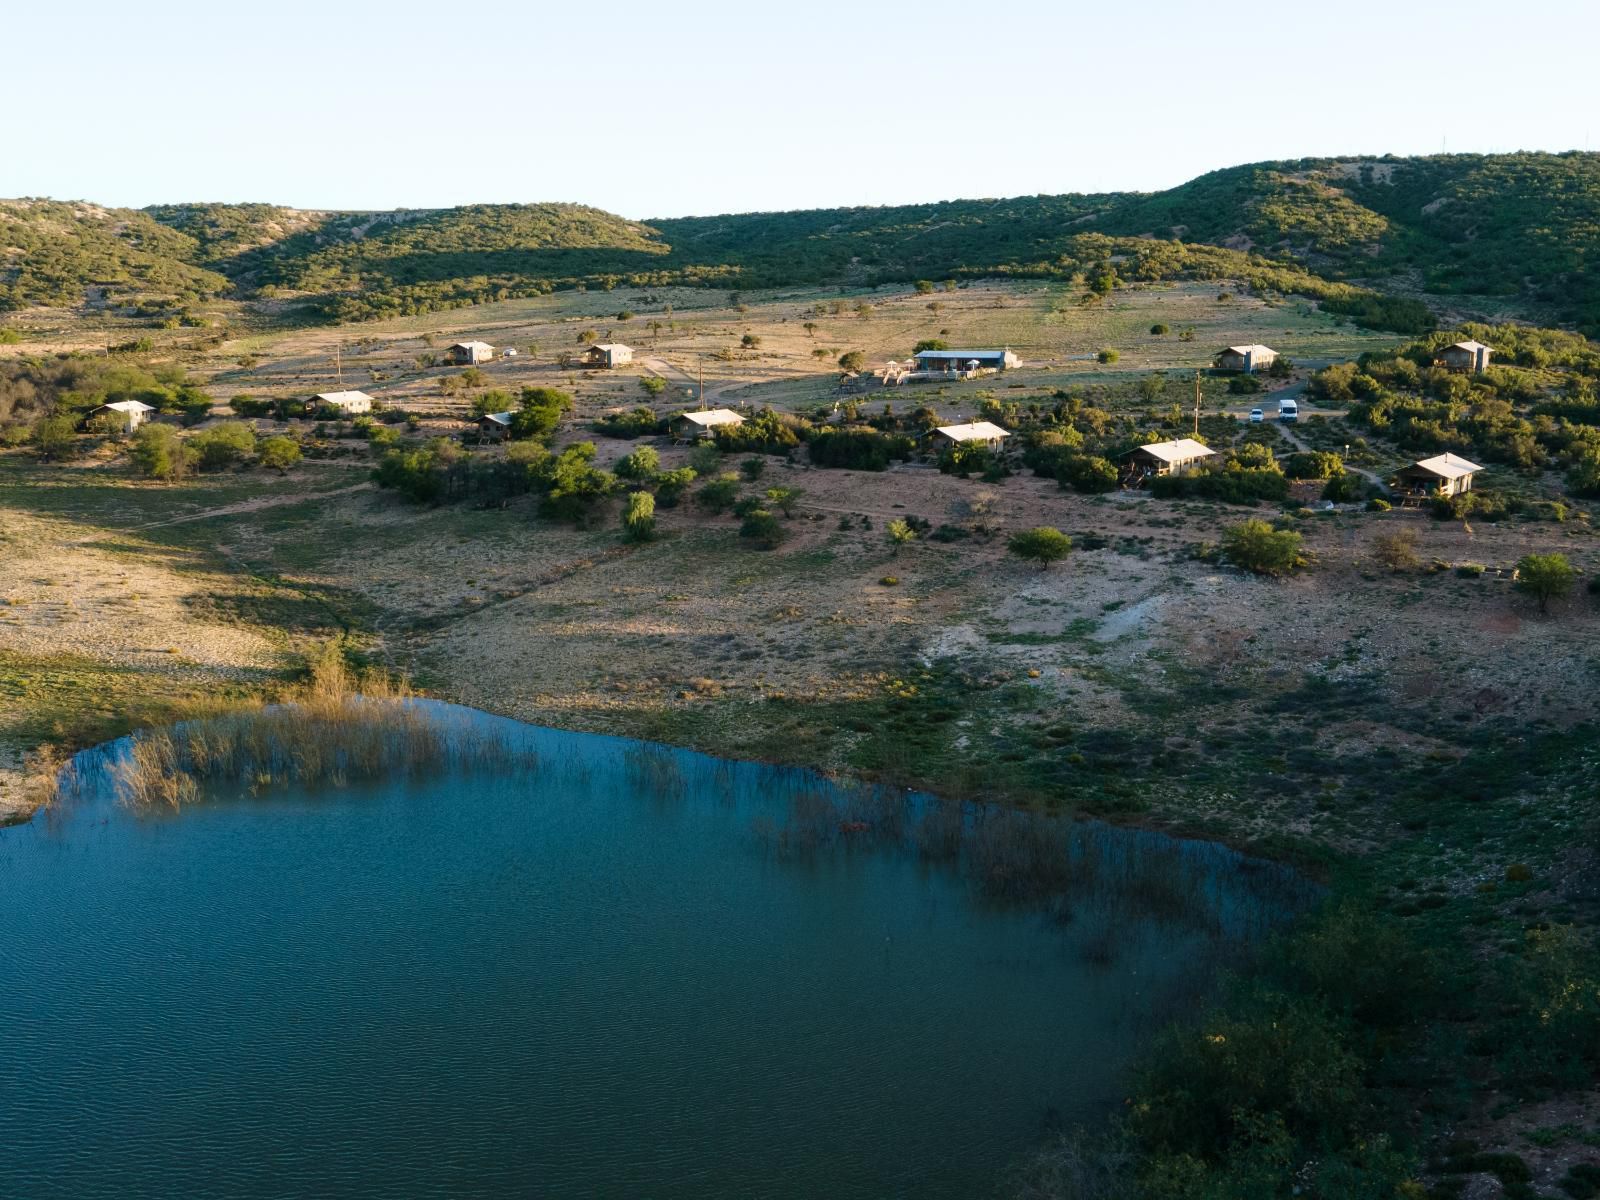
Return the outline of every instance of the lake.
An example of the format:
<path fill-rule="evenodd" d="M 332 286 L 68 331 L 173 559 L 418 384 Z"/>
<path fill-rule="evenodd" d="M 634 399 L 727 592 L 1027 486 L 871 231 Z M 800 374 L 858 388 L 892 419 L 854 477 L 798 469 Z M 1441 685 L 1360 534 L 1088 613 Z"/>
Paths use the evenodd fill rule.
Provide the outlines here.
<path fill-rule="evenodd" d="M 838 785 L 807 772 L 731 762 L 612 738 L 547 730 L 442 707 L 456 719 L 488 724 L 538 758 L 531 765 L 316 791 L 215 789 L 181 811 L 136 811 L 112 802 L 106 771 L 121 743 L 79 757 L 79 794 L 29 824 L 0 831 L 0 1196 L 239 1196 L 968 1197 L 991 1194 L 1001 1173 L 1055 1129 L 1100 1119 L 1119 1099 L 1130 1057 L 1159 1022 L 1195 1002 L 1220 961 L 1258 937 L 1305 899 L 1293 875 L 1213 845 L 1056 821 L 1031 820 L 914 794 Z M 1070 887 L 1036 895 L 1041 844 L 1069 864 Z"/>

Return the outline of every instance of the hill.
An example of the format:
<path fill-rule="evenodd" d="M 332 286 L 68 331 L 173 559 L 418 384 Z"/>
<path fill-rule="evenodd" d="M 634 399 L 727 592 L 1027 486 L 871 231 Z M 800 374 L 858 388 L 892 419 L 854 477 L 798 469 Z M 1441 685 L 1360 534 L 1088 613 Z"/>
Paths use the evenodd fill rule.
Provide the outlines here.
<path fill-rule="evenodd" d="M 1427 328 L 1421 307 L 1374 302 L 1369 292 L 1495 299 L 1497 308 L 1600 330 L 1600 287 L 1590 261 L 1600 228 L 1600 155 L 1570 153 L 1313 159 L 1253 164 L 1216 171 L 1161 193 L 1046 196 L 636 221 L 573 204 L 479 205 L 432 211 L 315 214 L 268 205 L 186 204 L 132 211 L 36 200 L 0 203 L 0 309 L 82 303 L 93 288 L 124 304 L 177 307 L 208 296 L 299 299 L 307 321 L 344 321 L 419 312 L 574 287 L 702 285 L 736 288 L 802 285 L 855 286 L 992 275 L 1071 278 L 1110 265 L 1125 278 L 1133 277 L 1105 256 L 1138 258 L 1146 279 L 1157 263 L 1187 278 L 1230 278 L 1334 301 L 1364 323 L 1415 333 Z"/>

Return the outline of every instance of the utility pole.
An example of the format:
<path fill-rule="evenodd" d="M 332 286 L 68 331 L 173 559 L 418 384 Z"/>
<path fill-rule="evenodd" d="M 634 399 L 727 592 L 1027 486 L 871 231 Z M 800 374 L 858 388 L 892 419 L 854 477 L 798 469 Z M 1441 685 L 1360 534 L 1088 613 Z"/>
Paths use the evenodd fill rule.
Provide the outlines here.
<path fill-rule="evenodd" d="M 1199 423 L 1202 399 L 1200 371 L 1196 371 L 1195 378 L 1194 432 L 1194 437 L 1198 440 L 1199 428 Z"/>
<path fill-rule="evenodd" d="M 701 409 L 704 410 L 705 406 L 704 377 L 704 356 L 702 353 L 699 357 L 699 402 Z"/>
<path fill-rule="evenodd" d="M 343 382 L 342 375 L 342 357 L 341 352 L 342 346 L 342 342 L 336 342 L 335 350 L 336 366 L 336 376 L 337 384 L 342 387 Z"/>

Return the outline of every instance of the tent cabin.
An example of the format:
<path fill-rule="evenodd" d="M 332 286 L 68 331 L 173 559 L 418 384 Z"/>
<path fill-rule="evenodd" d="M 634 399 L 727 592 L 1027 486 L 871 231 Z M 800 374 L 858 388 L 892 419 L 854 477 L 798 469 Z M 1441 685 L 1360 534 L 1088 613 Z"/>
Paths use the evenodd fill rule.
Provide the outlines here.
<path fill-rule="evenodd" d="M 599 343 L 590 346 L 585 354 L 585 365 L 597 367 L 611 368 L 632 362 L 633 350 L 626 345 L 615 343 Z"/>
<path fill-rule="evenodd" d="M 156 409 L 152 406 L 137 400 L 124 400 L 101 405 L 90 410 L 86 415 L 89 421 L 101 419 L 120 428 L 121 432 L 131 433 L 138 429 Z"/>
<path fill-rule="evenodd" d="M 1021 359 L 1009 349 L 989 350 L 925 350 L 915 355 L 916 369 L 920 372 L 945 373 L 964 375 L 988 370 L 1001 371 L 1020 366 Z"/>
<path fill-rule="evenodd" d="M 1450 371 L 1464 373 L 1479 373 L 1488 367 L 1493 350 L 1489 347 L 1474 340 L 1455 343 L 1442 349 L 1438 355 L 1438 363 Z"/>
<path fill-rule="evenodd" d="M 1191 437 L 1172 441 L 1142 445 L 1124 456 L 1123 482 L 1125 486 L 1139 487 L 1152 476 L 1183 475 L 1203 459 L 1215 455 L 1214 451 Z"/>
<path fill-rule="evenodd" d="M 317 409 L 333 409 L 342 417 L 371 412 L 373 405 L 373 399 L 365 393 L 357 390 L 315 394 L 312 398 L 312 408 Z"/>
<path fill-rule="evenodd" d="M 502 440 L 509 436 L 514 413 L 510 411 L 480 415 L 475 424 L 480 438 L 486 440 Z"/>
<path fill-rule="evenodd" d="M 1455 496 L 1472 490 L 1473 475 L 1483 468 L 1457 455 L 1447 453 L 1416 462 L 1397 473 L 1396 488 L 1401 494 L 1414 497 Z"/>
<path fill-rule="evenodd" d="M 489 361 L 493 359 L 493 347 L 481 341 L 456 342 L 445 350 L 447 361 L 452 365 L 467 366 Z"/>
<path fill-rule="evenodd" d="M 1226 347 L 1215 357 L 1215 366 L 1217 370 L 1249 373 L 1270 367 L 1277 357 L 1276 351 L 1264 345 L 1253 344 L 1247 345 Z"/>
<path fill-rule="evenodd" d="M 671 426 L 674 437 L 680 440 L 694 440 L 714 437 L 719 428 L 737 428 L 743 424 L 744 418 L 737 413 L 727 409 L 693 411 L 681 414 L 672 420 Z"/>
<path fill-rule="evenodd" d="M 1005 438 L 1010 436 L 1009 432 L 991 422 L 981 421 L 937 428 L 933 431 L 935 440 L 941 444 L 958 445 L 976 443 L 984 445 L 991 450 L 999 450 Z"/>

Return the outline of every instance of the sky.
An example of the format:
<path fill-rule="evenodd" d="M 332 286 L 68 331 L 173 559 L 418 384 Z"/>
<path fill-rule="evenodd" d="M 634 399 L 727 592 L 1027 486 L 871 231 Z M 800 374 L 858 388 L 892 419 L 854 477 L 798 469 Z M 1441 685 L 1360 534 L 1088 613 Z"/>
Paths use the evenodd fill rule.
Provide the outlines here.
<path fill-rule="evenodd" d="M 1033 0 L 756 3 L 715 0 L 551 4 L 544 0 L 477 0 L 470 4 L 281 0 L 273 5 L 81 0 L 63 20 L 61 5 L 25 0 L 0 22 L 7 67 L 1 82 L 0 196 L 45 196 L 127 206 L 186 201 L 261 201 L 313 209 L 429 208 L 479 202 L 579 201 L 633 218 L 1106 190 L 1157 190 L 1238 162 L 1328 155 L 1585 149 L 1600 132 L 1600 74 L 1591 63 L 1600 17 L 1595 0 L 1299 3 Z"/>

